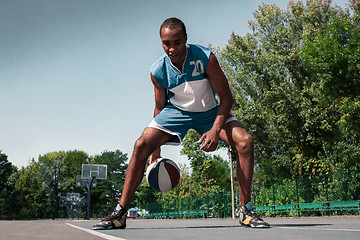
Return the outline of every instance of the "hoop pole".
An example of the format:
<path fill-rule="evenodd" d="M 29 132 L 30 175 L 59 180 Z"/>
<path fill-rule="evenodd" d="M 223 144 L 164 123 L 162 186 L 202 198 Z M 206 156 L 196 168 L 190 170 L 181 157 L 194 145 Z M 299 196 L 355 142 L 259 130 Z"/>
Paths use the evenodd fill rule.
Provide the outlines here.
<path fill-rule="evenodd" d="M 95 178 L 96 177 L 92 177 L 90 182 L 87 186 L 87 212 L 86 220 L 90 220 L 90 214 L 91 198 L 91 189 L 93 182 Z"/>

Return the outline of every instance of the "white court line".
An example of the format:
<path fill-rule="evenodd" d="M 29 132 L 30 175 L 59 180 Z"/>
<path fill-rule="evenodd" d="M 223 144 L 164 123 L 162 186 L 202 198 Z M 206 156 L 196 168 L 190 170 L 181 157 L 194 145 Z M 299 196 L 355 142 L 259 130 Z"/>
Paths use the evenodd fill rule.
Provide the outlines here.
<path fill-rule="evenodd" d="M 325 229 L 321 228 L 307 228 L 303 227 L 305 228 L 297 227 L 276 227 L 279 228 L 290 229 L 297 230 L 295 229 L 304 230 L 308 230 L 325 231 L 338 231 L 355 232 L 360 232 L 360 229 L 329 229 L 323 228 Z"/>
<path fill-rule="evenodd" d="M 127 240 L 122 238 L 121 238 L 105 234 L 101 233 L 101 232 L 88 229 L 84 228 L 68 223 L 65 223 L 70 226 L 86 232 L 99 237 L 103 238 L 107 240 Z"/>

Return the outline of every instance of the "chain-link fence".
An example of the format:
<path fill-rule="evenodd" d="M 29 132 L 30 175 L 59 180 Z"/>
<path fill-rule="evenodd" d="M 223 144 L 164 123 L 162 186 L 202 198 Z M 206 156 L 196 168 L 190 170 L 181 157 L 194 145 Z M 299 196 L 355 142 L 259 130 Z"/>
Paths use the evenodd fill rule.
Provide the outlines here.
<path fill-rule="evenodd" d="M 215 217 L 228 217 L 229 212 L 231 217 L 231 192 L 218 192 L 199 196 L 185 197 L 186 198 L 175 199 L 168 201 L 162 201 L 153 203 L 143 204 L 140 207 L 144 213 L 149 214 L 174 212 L 178 213 L 177 216 L 194 217 L 198 216 Z M 203 214 L 199 214 L 199 210 L 203 210 L 200 212 Z"/>
<path fill-rule="evenodd" d="M 287 204 L 317 202 L 323 202 L 347 200 L 360 200 L 360 169 L 356 170 L 339 172 L 317 176 L 313 176 L 289 180 L 289 179 L 279 182 L 270 184 L 258 185 L 253 185 L 252 196 L 254 204 L 258 206 L 274 205 Z"/>
<path fill-rule="evenodd" d="M 255 206 L 271 206 L 291 204 L 309 203 L 354 200 L 360 200 L 360 169 L 329 174 L 292 179 L 287 179 L 279 182 L 268 184 L 261 184 L 253 185 L 252 192 L 252 201 Z M 140 207 L 146 214 L 175 212 L 174 216 L 191 217 L 204 216 L 201 214 L 180 214 L 184 212 L 195 213 L 199 210 L 206 210 L 206 217 L 232 217 L 232 209 L 231 192 L 219 192 L 210 194 L 198 196 L 194 196 L 153 203 L 143 204 Z M 239 204 L 238 190 L 235 193 L 235 209 Z"/>

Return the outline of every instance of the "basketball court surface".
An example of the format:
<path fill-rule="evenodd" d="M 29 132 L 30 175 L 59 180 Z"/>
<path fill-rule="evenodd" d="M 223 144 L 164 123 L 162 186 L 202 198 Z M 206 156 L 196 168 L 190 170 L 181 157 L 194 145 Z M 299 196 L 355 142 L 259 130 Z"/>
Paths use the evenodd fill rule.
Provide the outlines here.
<path fill-rule="evenodd" d="M 46 239 L 63 240 L 69 239 L 82 240 L 160 240 L 188 240 L 192 239 L 236 240 L 240 239 L 263 240 L 273 239 L 276 240 L 314 240 L 360 240 L 360 216 L 346 216 L 344 217 L 312 217 L 290 218 L 266 218 L 265 220 L 271 224 L 271 228 L 267 229 L 254 229 L 239 226 L 237 219 L 137 219 L 128 219 L 126 230 L 111 230 L 95 231 L 90 228 L 98 220 L 48 220 L 26 221 L 0 221 L 0 227 L 1 235 L 0 239 L 13 240 L 17 239 L 38 240 Z"/>

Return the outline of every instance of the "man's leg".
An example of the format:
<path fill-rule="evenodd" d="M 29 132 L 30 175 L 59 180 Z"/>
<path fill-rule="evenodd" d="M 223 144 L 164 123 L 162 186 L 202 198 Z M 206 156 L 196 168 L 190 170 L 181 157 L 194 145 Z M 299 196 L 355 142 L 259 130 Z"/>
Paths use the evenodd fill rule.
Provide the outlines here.
<path fill-rule="evenodd" d="M 119 203 L 115 209 L 110 215 L 106 217 L 100 222 L 94 225 L 92 229 L 96 230 L 123 229 L 126 227 L 127 210 L 134 195 L 136 189 L 141 182 L 143 177 L 147 159 L 155 151 L 155 155 L 159 153 L 160 146 L 164 144 L 170 140 L 173 136 L 167 133 L 162 131 L 155 128 L 147 127 L 143 132 L 139 139 L 135 143 L 133 153 L 128 166 L 125 179 L 124 187 L 122 192 L 121 199 Z"/>
<path fill-rule="evenodd" d="M 223 129 L 220 134 L 220 138 L 228 143 L 232 147 L 236 149 L 237 153 L 237 180 L 239 188 L 240 200 L 240 212 L 239 221 L 241 225 L 252 227 L 261 228 L 265 228 L 270 227 L 270 225 L 257 216 L 253 210 L 251 199 L 251 190 L 253 174 L 254 162 L 253 138 L 242 126 L 239 121 L 231 121 L 225 125 Z"/>
<path fill-rule="evenodd" d="M 232 147 L 236 149 L 237 153 L 237 179 L 239 190 L 241 205 L 244 205 L 251 200 L 251 189 L 253 173 L 254 163 L 254 158 L 253 143 L 252 136 L 249 134 L 247 132 L 238 121 L 231 121 L 224 126 L 223 131 L 221 131 L 220 138 L 226 142 Z"/>
<path fill-rule="evenodd" d="M 122 193 L 120 202 L 119 202 L 122 207 L 128 209 L 128 208 L 133 197 L 136 189 L 141 182 L 143 177 L 147 159 L 154 151 L 159 149 L 162 145 L 171 140 L 173 136 L 167 133 L 162 131 L 155 128 L 146 128 L 143 132 L 141 136 L 135 143 L 133 153 L 130 160 L 126 173 L 125 181 Z"/>

